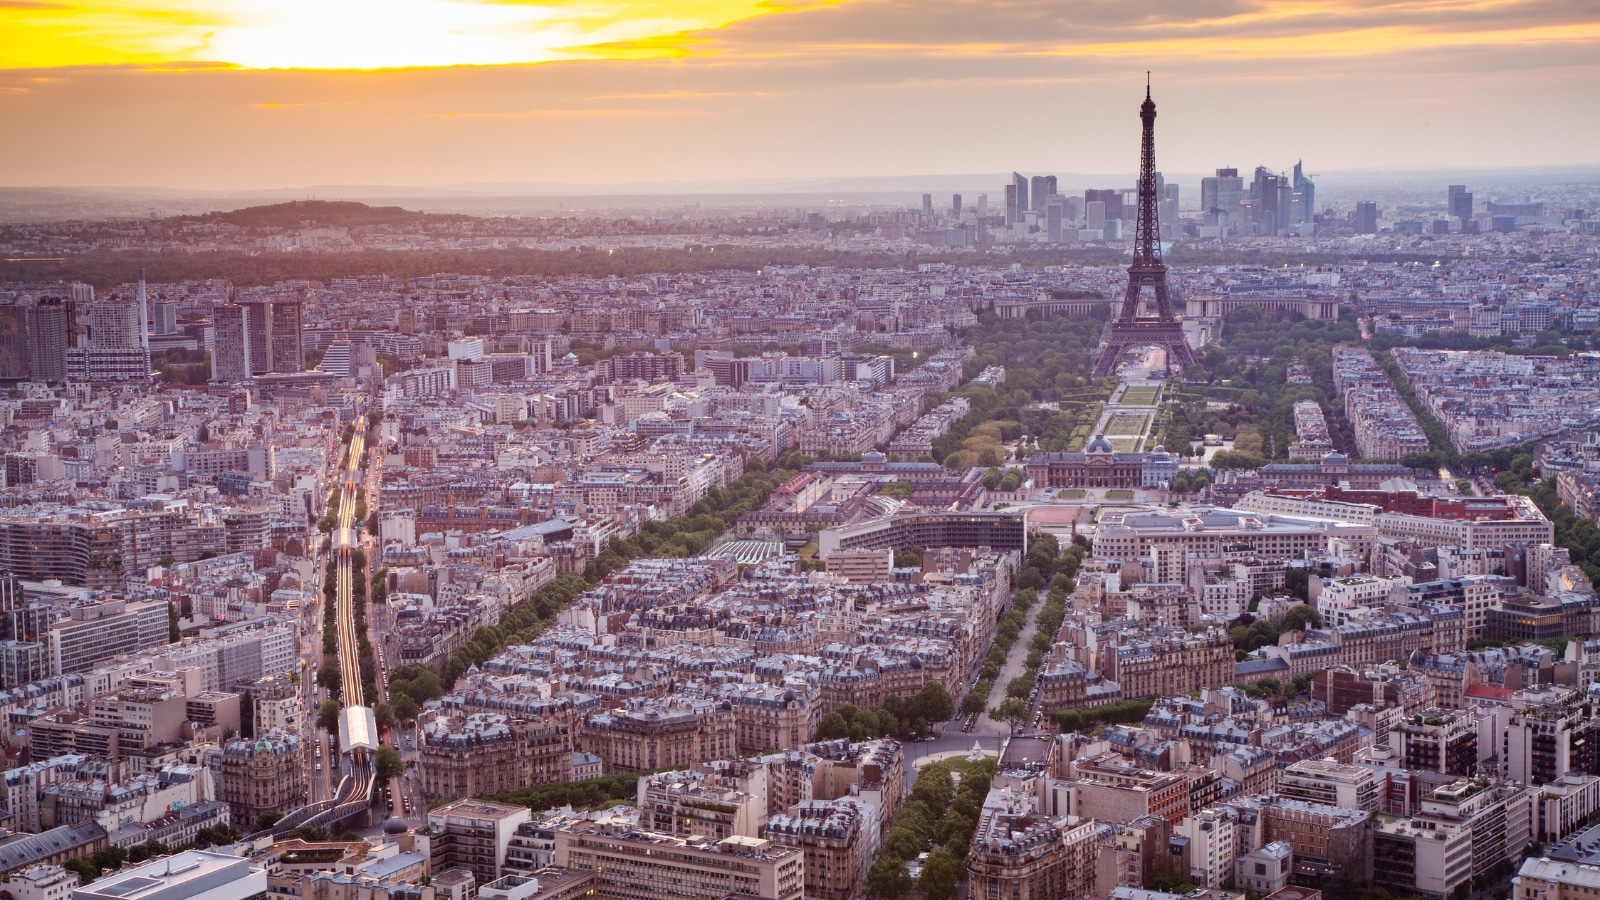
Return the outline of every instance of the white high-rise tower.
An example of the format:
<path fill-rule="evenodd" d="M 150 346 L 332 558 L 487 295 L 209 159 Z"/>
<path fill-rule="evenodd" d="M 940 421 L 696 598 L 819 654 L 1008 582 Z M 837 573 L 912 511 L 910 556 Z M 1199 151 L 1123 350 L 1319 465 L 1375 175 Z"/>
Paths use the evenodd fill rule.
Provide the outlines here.
<path fill-rule="evenodd" d="M 148 314 L 145 272 L 144 268 L 140 266 L 137 290 L 137 300 L 139 319 L 139 330 L 140 346 L 145 352 L 149 350 L 148 336 L 150 320 Z"/>

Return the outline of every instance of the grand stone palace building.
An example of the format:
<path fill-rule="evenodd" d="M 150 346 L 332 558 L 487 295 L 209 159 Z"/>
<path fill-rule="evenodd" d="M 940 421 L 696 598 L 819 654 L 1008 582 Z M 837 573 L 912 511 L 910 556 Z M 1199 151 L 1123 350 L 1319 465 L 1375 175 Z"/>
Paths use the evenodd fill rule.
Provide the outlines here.
<path fill-rule="evenodd" d="M 1178 458 L 1160 447 L 1148 452 L 1118 453 L 1103 435 L 1096 435 L 1081 452 L 1037 452 L 1031 455 L 1025 465 L 1026 474 L 1037 487 L 1084 488 L 1160 488 L 1169 485 L 1179 470 Z"/>

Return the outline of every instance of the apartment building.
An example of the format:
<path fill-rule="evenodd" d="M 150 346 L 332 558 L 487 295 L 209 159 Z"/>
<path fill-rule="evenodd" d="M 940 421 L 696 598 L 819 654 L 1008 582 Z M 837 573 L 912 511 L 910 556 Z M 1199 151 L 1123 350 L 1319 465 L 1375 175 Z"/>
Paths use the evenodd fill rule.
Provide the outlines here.
<path fill-rule="evenodd" d="M 767 818 L 766 769 L 739 759 L 689 770 L 659 773 L 640 777 L 638 789 L 638 807 L 641 827 L 654 832 L 682 837 L 699 837 L 715 841 L 734 836 L 758 837 Z"/>
<path fill-rule="evenodd" d="M 224 746 L 217 763 L 217 799 L 229 805 L 233 823 L 247 831 L 264 811 L 281 813 L 303 805 L 307 797 L 308 784 L 305 749 L 298 734 L 276 731 L 260 735 L 257 739 L 232 741 Z"/>
<path fill-rule="evenodd" d="M 969 892 L 972 897 L 1004 897 L 1022 900 L 1046 900 L 1050 898 L 1080 898 L 1094 892 L 1097 849 L 1095 823 L 1089 819 L 1069 816 L 1053 818 L 1041 814 L 1036 796 L 1007 788 L 993 788 L 987 797 L 970 847 L 967 865 Z"/>
<path fill-rule="evenodd" d="M 548 722 L 536 722 L 496 713 L 481 712 L 460 716 L 438 716 L 425 725 L 417 754 L 424 795 L 431 798 L 450 797 L 461 798 L 486 796 L 533 785 L 553 783 L 571 779 L 574 747 L 570 725 Z"/>
<path fill-rule="evenodd" d="M 735 755 L 737 724 L 733 712 L 709 701 L 613 710 L 592 716 L 585 725 L 581 742 L 583 749 L 602 757 L 607 772 L 649 771 L 654 769 L 687 767 L 698 761 L 726 758 Z"/>
<path fill-rule="evenodd" d="M 1337 807 L 1370 811 L 1378 808 L 1380 797 L 1375 774 L 1370 768 L 1342 763 L 1327 759 L 1300 760 L 1286 768 L 1280 780 L 1277 792 L 1286 798 Z"/>
<path fill-rule="evenodd" d="M 504 876 L 508 848 L 519 826 L 531 821 L 532 811 L 524 806 L 514 806 L 473 799 L 462 799 L 428 812 L 428 822 L 423 844 L 429 857 L 430 872 L 440 873 L 452 868 L 460 868 L 471 872 L 479 884 L 486 884 Z"/>
<path fill-rule="evenodd" d="M 866 874 L 872 862 L 880 834 L 888 825 L 880 819 L 881 809 L 848 797 L 835 800 L 814 800 L 794 805 L 786 813 L 774 816 L 767 822 L 764 835 L 775 847 L 797 849 L 804 854 L 804 896 L 818 900 L 854 900 L 866 891 Z"/>
<path fill-rule="evenodd" d="M 781 846 L 764 839 L 736 836 L 717 841 L 671 837 L 637 829 L 627 819 L 605 819 L 573 823 L 555 831 L 554 866 L 595 874 L 596 896 L 602 900 L 720 900 L 731 895 L 762 900 L 803 900 L 805 852 L 797 848 Z"/>

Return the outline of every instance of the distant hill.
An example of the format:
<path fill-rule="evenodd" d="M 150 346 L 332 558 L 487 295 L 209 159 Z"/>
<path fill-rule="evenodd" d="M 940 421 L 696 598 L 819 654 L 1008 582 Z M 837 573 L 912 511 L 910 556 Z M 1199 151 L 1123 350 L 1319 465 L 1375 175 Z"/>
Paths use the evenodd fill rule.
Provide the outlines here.
<path fill-rule="evenodd" d="M 419 223 L 427 221 L 463 220 L 469 216 L 432 214 L 408 210 L 395 206 L 375 207 L 352 201 L 303 200 L 206 214 L 192 218 L 208 222 L 223 222 L 241 227 L 287 229 L 311 225 L 330 227 L 354 227 Z"/>

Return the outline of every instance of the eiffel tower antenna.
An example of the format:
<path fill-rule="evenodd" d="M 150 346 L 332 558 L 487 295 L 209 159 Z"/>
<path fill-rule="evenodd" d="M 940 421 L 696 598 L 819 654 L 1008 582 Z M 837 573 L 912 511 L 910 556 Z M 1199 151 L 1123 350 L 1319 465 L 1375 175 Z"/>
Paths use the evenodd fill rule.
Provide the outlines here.
<path fill-rule="evenodd" d="M 1166 350 L 1166 368 L 1169 375 L 1175 362 L 1183 369 L 1194 364 L 1196 358 L 1183 337 L 1181 320 L 1173 309 L 1166 278 L 1167 271 L 1161 256 L 1159 233 L 1159 201 L 1156 188 L 1157 177 L 1154 150 L 1154 125 L 1157 109 L 1151 95 L 1150 76 L 1147 70 L 1147 95 L 1140 108 L 1142 135 L 1135 246 L 1127 290 L 1120 313 L 1108 326 L 1106 338 L 1096 362 L 1095 378 L 1114 374 L 1117 361 L 1124 351 L 1139 347 L 1156 347 Z M 1140 317 L 1144 288 L 1149 287 L 1154 295 L 1157 309 L 1155 317 Z"/>

